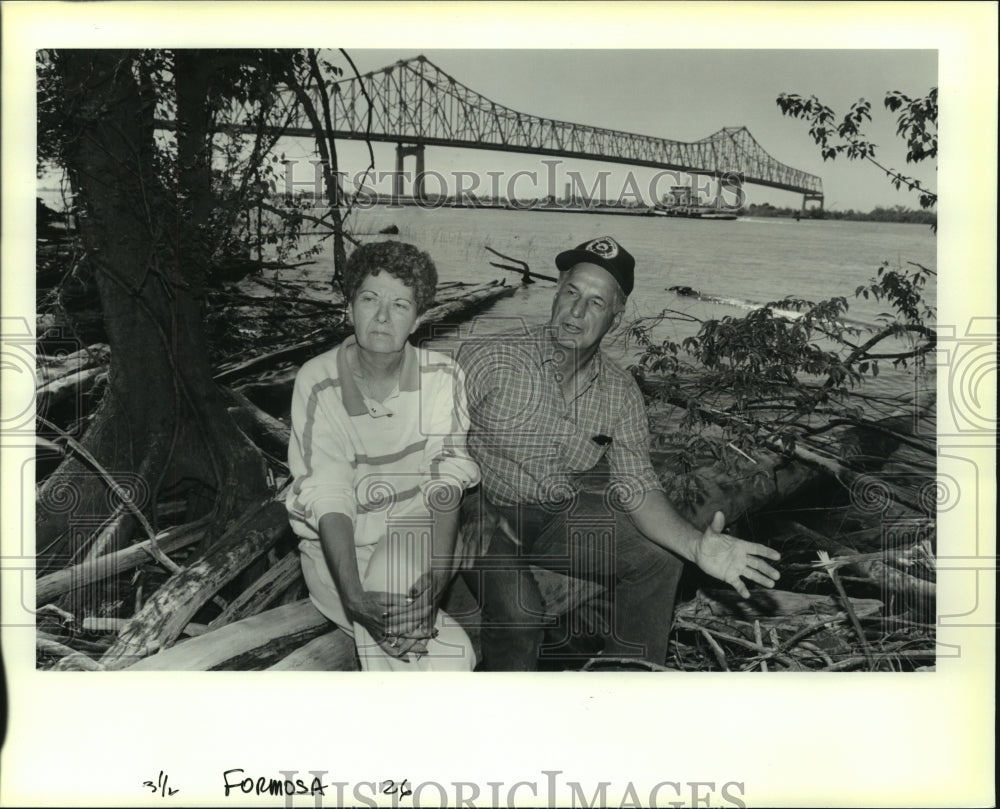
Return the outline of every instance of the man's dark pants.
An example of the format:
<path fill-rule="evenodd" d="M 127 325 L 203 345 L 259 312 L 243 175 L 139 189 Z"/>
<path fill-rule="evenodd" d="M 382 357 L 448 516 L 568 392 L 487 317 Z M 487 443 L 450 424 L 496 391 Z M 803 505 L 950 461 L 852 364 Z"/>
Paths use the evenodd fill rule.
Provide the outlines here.
<path fill-rule="evenodd" d="M 531 565 L 611 586 L 612 599 L 603 655 L 618 657 L 630 657 L 662 665 L 666 659 L 667 642 L 676 591 L 683 566 L 681 560 L 640 533 L 626 513 L 610 506 L 600 493 L 580 491 L 570 507 L 531 506 L 493 507 L 506 519 L 521 543 L 516 545 L 503 531 L 496 530 L 487 550 L 464 575 L 482 608 L 482 669 L 489 671 L 536 671 L 540 656 L 558 652 L 544 641 L 557 619 L 547 612 Z M 560 621 L 575 623 L 571 614 L 562 616 Z"/>

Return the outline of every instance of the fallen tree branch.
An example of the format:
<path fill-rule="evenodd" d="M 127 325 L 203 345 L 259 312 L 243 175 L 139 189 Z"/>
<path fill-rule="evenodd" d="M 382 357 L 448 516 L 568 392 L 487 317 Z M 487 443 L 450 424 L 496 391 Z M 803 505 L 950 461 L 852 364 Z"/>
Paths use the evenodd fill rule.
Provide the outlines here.
<path fill-rule="evenodd" d="M 257 406 L 240 392 L 224 387 L 224 394 L 236 405 L 227 409 L 238 425 L 260 448 L 283 460 L 287 459 L 287 452 L 291 435 L 289 427 Z"/>
<path fill-rule="evenodd" d="M 806 637 L 823 629 L 828 629 L 847 619 L 847 614 L 842 612 L 828 619 L 811 624 L 799 630 L 775 646 L 772 650 L 768 651 L 760 658 L 751 663 L 751 667 L 758 662 L 763 662 L 772 658 L 778 657 L 784 652 L 798 645 L 802 645 L 803 648 L 808 648 L 802 641 Z"/>
<path fill-rule="evenodd" d="M 837 459 L 822 452 L 804 448 L 799 441 L 791 449 L 780 439 L 773 439 L 767 442 L 777 451 L 789 453 L 802 462 L 826 472 L 849 488 L 855 485 L 862 485 L 866 474 L 852 469 Z M 899 487 L 895 486 L 889 481 L 883 479 L 879 482 L 888 489 L 896 503 L 916 513 L 922 513 L 923 509 L 920 504 L 905 494 Z"/>
<path fill-rule="evenodd" d="M 887 660 L 893 657 L 906 658 L 924 658 L 935 659 L 935 652 L 931 650 L 907 650 L 900 649 L 891 651 L 880 651 L 875 653 L 877 658 Z M 822 671 L 840 671 L 858 667 L 866 664 L 869 660 L 863 656 L 852 656 L 835 662 L 831 665 L 826 666 Z"/>
<path fill-rule="evenodd" d="M 835 587 L 861 645 L 869 665 L 870 670 L 875 671 L 875 665 L 867 638 L 853 609 L 851 602 L 837 573 L 835 567 L 827 567 L 826 569 Z M 829 562 L 829 555 L 824 551 L 818 551 L 820 562 Z"/>
<path fill-rule="evenodd" d="M 754 634 L 756 643 L 764 649 L 759 619 L 754 619 Z M 766 660 L 762 659 L 759 662 L 760 669 L 762 673 L 768 673 L 768 668 Z"/>
<path fill-rule="evenodd" d="M 671 672 L 676 670 L 638 658 L 606 656 L 601 655 L 590 659 L 582 666 L 581 671 L 595 671 L 603 667 L 619 667 L 632 668 L 639 667 L 649 671 L 664 672 Z"/>
<path fill-rule="evenodd" d="M 149 548 L 149 539 L 121 550 L 101 556 L 41 577 L 36 581 L 36 602 L 42 604 L 72 590 L 135 568 L 152 557 Z M 196 543 L 203 539 L 208 530 L 208 519 L 172 528 L 158 536 L 162 552 L 173 552 Z"/>
<path fill-rule="evenodd" d="M 37 389 L 72 374 L 96 367 L 103 367 L 107 362 L 110 355 L 110 347 L 104 343 L 96 343 L 61 357 L 39 354 L 36 359 L 37 365 Z"/>
<path fill-rule="evenodd" d="M 95 390 L 98 386 L 107 381 L 107 369 L 103 366 L 97 366 L 73 371 L 40 385 L 36 389 L 36 406 L 37 412 L 45 412 L 66 400 L 75 398 L 79 399 Z"/>
<path fill-rule="evenodd" d="M 65 431 L 38 415 L 38 420 L 43 423 L 46 427 L 59 435 L 62 440 L 93 467 L 132 515 L 136 518 L 148 536 L 148 550 L 155 560 L 169 571 L 176 573 L 180 571 L 179 567 L 163 553 L 159 547 L 155 532 L 148 520 L 129 495 L 127 490 L 118 484 L 108 471 L 102 466 L 90 452 Z"/>
<path fill-rule="evenodd" d="M 719 666 L 725 671 L 729 671 L 728 662 L 722 649 L 712 636 L 711 632 L 706 627 L 700 627 L 698 631 L 705 639 L 713 653 Z"/>
<path fill-rule="evenodd" d="M 318 352 L 338 339 L 339 335 L 327 333 L 318 338 L 305 340 L 252 358 L 239 363 L 228 363 L 221 366 L 213 376 L 214 382 L 227 384 L 256 370 L 283 362 L 291 362 L 300 361 L 306 357 Z"/>
<path fill-rule="evenodd" d="M 808 536 L 831 553 L 841 556 L 855 557 L 848 566 L 855 570 L 869 581 L 880 586 L 885 585 L 910 600 L 915 600 L 925 603 L 933 603 L 936 596 L 936 588 L 935 583 L 916 577 L 884 563 L 882 554 L 868 554 L 862 555 L 832 539 L 791 519 L 787 524 Z M 839 560 L 831 559 L 835 563 Z"/>
<path fill-rule="evenodd" d="M 715 628 L 711 628 L 712 634 L 722 640 L 764 654 L 768 654 L 772 651 L 761 645 L 736 636 L 721 632 Z M 681 619 L 676 622 L 675 627 L 700 633 L 708 628 L 695 620 L 687 619 Z M 802 669 L 800 665 L 791 658 L 782 654 L 775 654 L 768 657 L 774 659 L 792 669 Z"/>
<path fill-rule="evenodd" d="M 258 204 L 261 209 L 273 213 L 286 220 L 296 221 L 300 219 L 313 222 L 329 229 L 331 236 L 335 231 L 336 227 L 335 223 L 324 219 L 305 214 L 298 210 L 287 211 L 260 201 Z M 348 232 L 343 231 L 342 236 L 356 246 L 360 246 L 360 242 Z"/>
<path fill-rule="evenodd" d="M 53 668 L 55 670 L 75 670 L 98 671 L 105 670 L 102 666 L 87 655 L 49 638 L 43 637 L 41 633 L 37 633 L 36 640 L 36 649 L 43 653 L 56 656 L 61 658 Z"/>

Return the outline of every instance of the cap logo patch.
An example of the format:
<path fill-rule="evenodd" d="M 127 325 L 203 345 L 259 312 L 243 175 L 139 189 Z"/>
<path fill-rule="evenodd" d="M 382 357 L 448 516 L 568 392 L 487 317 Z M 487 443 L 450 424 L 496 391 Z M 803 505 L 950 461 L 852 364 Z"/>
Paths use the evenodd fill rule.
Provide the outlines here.
<path fill-rule="evenodd" d="M 609 237 L 603 237 L 591 241 L 584 249 L 597 255 L 605 259 L 613 259 L 618 255 L 619 251 L 618 245 L 614 240 Z"/>

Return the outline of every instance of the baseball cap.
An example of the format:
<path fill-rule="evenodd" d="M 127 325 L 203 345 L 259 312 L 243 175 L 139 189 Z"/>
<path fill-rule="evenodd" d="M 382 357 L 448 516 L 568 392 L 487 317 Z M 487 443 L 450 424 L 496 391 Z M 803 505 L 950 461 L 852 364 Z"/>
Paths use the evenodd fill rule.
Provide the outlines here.
<path fill-rule="evenodd" d="M 573 249 L 562 252 L 556 256 L 555 263 L 560 272 L 564 272 L 581 263 L 590 263 L 601 267 L 614 277 L 626 296 L 630 294 L 634 285 L 634 272 L 635 258 L 614 239 L 608 236 L 602 236 L 583 243 Z"/>

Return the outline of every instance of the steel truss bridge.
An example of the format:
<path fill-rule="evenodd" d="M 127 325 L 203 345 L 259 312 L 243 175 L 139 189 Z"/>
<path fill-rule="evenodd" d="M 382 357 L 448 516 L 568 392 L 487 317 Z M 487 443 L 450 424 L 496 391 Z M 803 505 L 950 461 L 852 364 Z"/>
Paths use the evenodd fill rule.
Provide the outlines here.
<path fill-rule="evenodd" d="M 780 163 L 765 151 L 745 127 L 727 127 L 692 143 L 560 121 L 522 113 L 494 102 L 462 84 L 421 55 L 361 76 L 337 81 L 330 95 L 333 134 L 336 138 L 397 142 L 397 173 L 401 171 L 402 161 L 407 154 L 417 155 L 417 176 L 423 172 L 423 146 L 437 145 L 589 159 L 711 176 L 724 182 L 737 175 L 742 181 L 803 194 L 803 207 L 808 200 L 823 203 L 822 178 Z M 286 134 L 310 137 L 314 134 L 304 117 L 286 130 Z M 317 96 L 316 109 L 323 109 Z"/>

